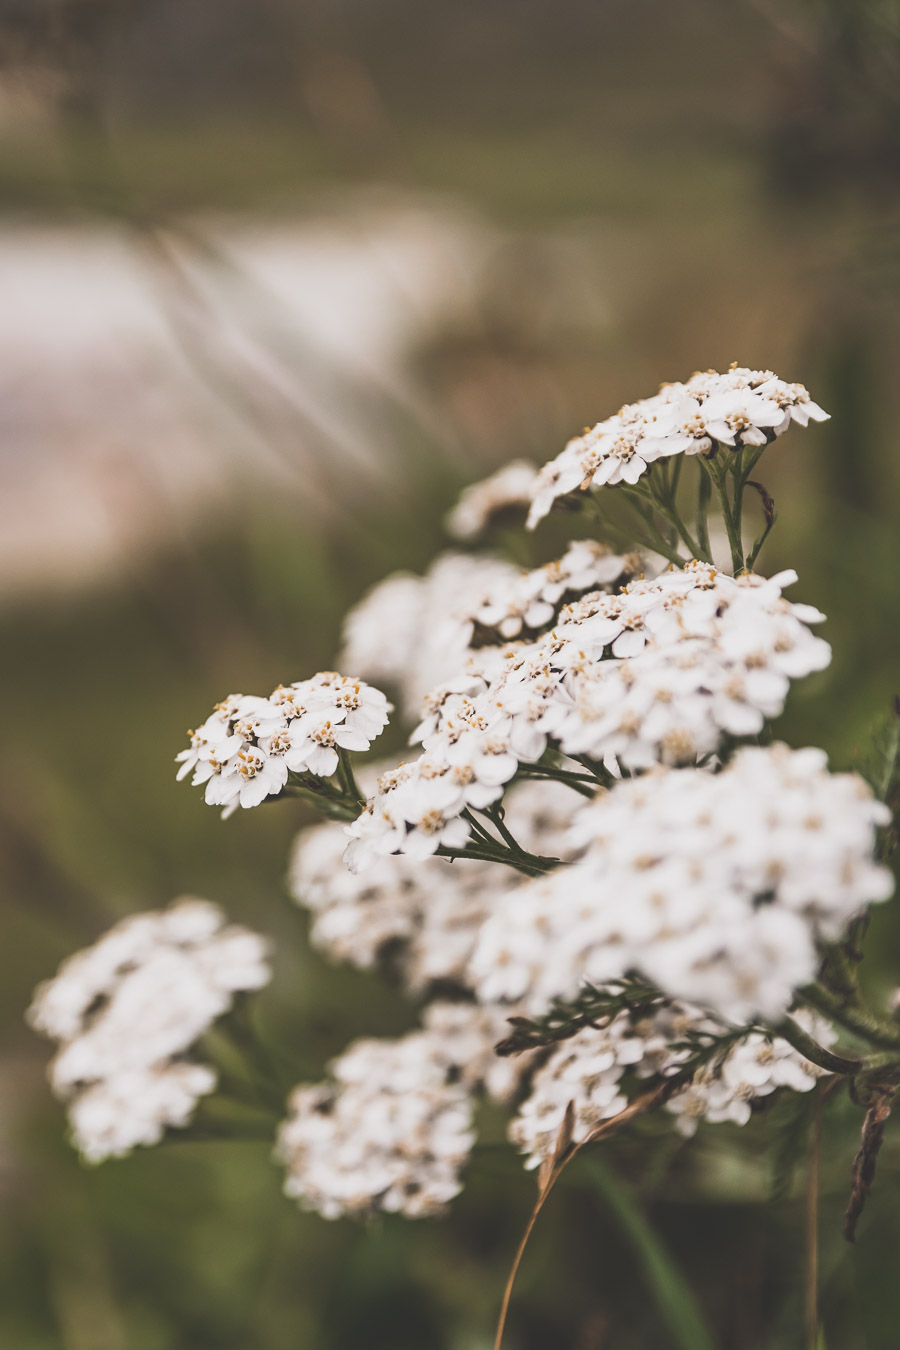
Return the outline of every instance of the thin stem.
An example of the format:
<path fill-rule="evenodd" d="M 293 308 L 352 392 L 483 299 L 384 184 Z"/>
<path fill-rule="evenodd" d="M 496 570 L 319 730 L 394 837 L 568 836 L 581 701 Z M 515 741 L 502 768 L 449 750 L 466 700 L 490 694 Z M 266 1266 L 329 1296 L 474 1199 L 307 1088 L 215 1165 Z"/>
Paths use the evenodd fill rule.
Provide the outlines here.
<path fill-rule="evenodd" d="M 349 755 L 345 749 L 339 748 L 338 753 L 339 760 L 337 773 L 345 794 L 360 809 L 365 808 L 366 800 L 357 783 Z"/>
<path fill-rule="evenodd" d="M 675 456 L 672 470 L 670 485 L 670 491 L 673 502 L 677 493 L 684 460 L 684 455 L 680 454 Z M 673 462 L 672 460 L 666 460 L 667 464 Z"/>
<path fill-rule="evenodd" d="M 634 505 L 641 515 L 648 527 L 656 531 L 656 527 L 652 517 L 652 510 L 655 509 L 667 519 L 688 549 L 690 557 L 698 556 L 699 545 L 694 541 L 679 512 L 671 495 L 664 490 L 658 492 L 651 482 L 645 490 L 638 485 L 631 489 L 635 498 Z M 641 499 L 646 500 L 650 503 L 650 510 L 645 510 L 641 505 Z M 683 565 L 684 560 L 679 558 L 679 565 Z"/>
<path fill-rule="evenodd" d="M 800 989 L 798 994 L 806 1004 L 846 1029 L 855 1033 L 872 1044 L 894 1052 L 900 1059 L 900 1028 L 882 1021 L 862 1007 L 844 1006 L 841 1000 L 817 983 Z"/>
<path fill-rule="evenodd" d="M 623 484 L 622 487 L 625 498 L 640 518 L 649 533 L 649 538 L 638 540 L 643 546 L 659 553 L 677 566 L 682 567 L 685 561 L 677 551 L 664 538 L 653 520 L 652 512 L 643 506 L 643 491 Z"/>
<path fill-rule="evenodd" d="M 352 821 L 358 817 L 361 807 L 358 802 L 349 802 L 343 794 L 338 794 L 328 789 L 325 780 L 311 779 L 307 781 L 288 782 L 277 797 L 273 796 L 264 800 L 275 802 L 283 796 L 291 796 L 299 799 L 320 813 L 337 820 Z"/>
<path fill-rule="evenodd" d="M 498 842 L 481 824 L 475 816 L 472 810 L 465 808 L 461 813 L 462 817 L 472 828 L 482 842 L 488 845 L 492 848 L 496 847 Z"/>
<path fill-rule="evenodd" d="M 658 1087 L 633 1100 L 616 1115 L 598 1125 L 582 1142 L 569 1147 L 564 1135 L 565 1122 L 557 1143 L 557 1154 L 546 1161 L 539 1174 L 539 1193 L 516 1252 L 504 1291 L 493 1350 L 501 1350 L 513 1288 L 528 1242 L 539 1215 L 554 1186 L 565 1169 L 584 1147 L 616 1133 L 620 1128 L 631 1120 L 649 1112 L 661 1105 L 683 1085 L 683 1075 L 677 1074 Z"/>
<path fill-rule="evenodd" d="M 708 514 L 708 509 L 711 496 L 711 482 L 709 474 L 701 469 L 698 481 L 698 492 L 697 515 L 698 536 L 702 557 L 708 562 L 712 563 L 712 553 L 709 535 Z"/>
<path fill-rule="evenodd" d="M 505 823 L 503 806 L 496 802 L 483 812 L 493 823 L 510 849 L 525 856 L 525 852 Z"/>
<path fill-rule="evenodd" d="M 830 1073 L 853 1076 L 861 1070 L 863 1061 L 857 1059 L 849 1059 L 838 1055 L 816 1042 L 793 1018 L 787 1017 L 775 1029 L 778 1036 L 787 1041 L 807 1059 Z"/>
<path fill-rule="evenodd" d="M 561 782 L 583 796 L 591 799 L 594 795 L 594 789 L 591 784 L 597 784 L 594 778 L 575 774 L 562 770 L 555 770 L 549 767 L 533 765 L 519 770 L 518 779 L 548 779 Z"/>
<path fill-rule="evenodd" d="M 664 506 L 661 502 L 661 509 L 671 521 L 678 534 L 689 550 L 691 557 L 696 558 L 700 556 L 700 545 L 693 537 L 687 527 L 678 509 L 673 496 Z"/>
<path fill-rule="evenodd" d="M 746 560 L 746 566 L 748 570 L 752 570 L 760 552 L 777 520 L 777 515 L 773 514 L 771 519 L 767 520 L 763 529 L 757 537 Z"/>
<path fill-rule="evenodd" d="M 736 528 L 731 506 L 728 497 L 724 470 L 714 460 L 702 458 L 701 465 L 710 476 L 717 489 L 732 556 L 733 569 L 736 576 L 744 567 L 744 563 L 741 540 Z"/>
<path fill-rule="evenodd" d="M 614 779 L 612 774 L 609 773 L 602 764 L 598 764 L 587 756 L 583 755 L 572 755 L 571 758 L 585 767 L 595 782 L 603 786 L 609 786 Z"/>
<path fill-rule="evenodd" d="M 733 506 L 732 513 L 735 530 L 738 540 L 742 541 L 742 515 L 743 493 L 746 476 L 744 465 L 744 450 L 742 446 L 741 448 L 733 452 L 730 464 L 734 482 L 733 489 Z"/>
<path fill-rule="evenodd" d="M 470 841 L 463 850 L 442 845 L 437 850 L 438 856 L 454 859 L 468 858 L 473 860 L 503 863 L 529 876 L 539 876 L 556 869 L 562 860 L 551 858 L 545 858 L 526 853 L 515 854 L 510 850 L 500 847 L 489 850 L 484 846 Z"/>

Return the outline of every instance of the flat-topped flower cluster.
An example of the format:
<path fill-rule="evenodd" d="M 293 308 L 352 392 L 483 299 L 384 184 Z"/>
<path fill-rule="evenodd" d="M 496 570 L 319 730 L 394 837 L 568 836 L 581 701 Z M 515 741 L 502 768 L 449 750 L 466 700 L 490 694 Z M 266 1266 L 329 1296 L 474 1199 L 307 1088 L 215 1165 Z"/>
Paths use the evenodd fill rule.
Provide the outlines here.
<path fill-rule="evenodd" d="M 735 450 L 764 447 L 770 439 L 781 436 L 794 422 L 800 426 L 829 417 L 802 385 L 785 382 L 771 372 L 733 366 L 727 373 L 699 372 L 683 383 L 664 384 L 656 395 L 625 406 L 569 442 L 561 453 L 538 473 L 529 490 L 528 528 L 534 528 L 557 500 L 575 491 L 622 483 L 635 485 L 653 463 L 677 455 L 708 455 L 716 444 Z"/>
<path fill-rule="evenodd" d="M 464 848 L 472 831 L 462 813 L 495 803 L 521 766 L 537 763 L 550 748 L 576 760 L 586 757 L 634 772 L 661 762 L 687 765 L 716 751 L 726 736 L 752 736 L 781 711 L 791 680 L 823 668 L 830 661 L 830 647 L 806 627 L 825 617 L 810 606 L 790 604 L 780 589 L 797 578 L 789 572 L 767 581 L 750 573 L 734 579 L 705 564 L 694 563 L 651 580 L 638 579 L 615 591 L 593 591 L 561 609 L 555 625 L 535 640 L 496 650 L 491 678 L 471 670 L 434 692 L 415 735 L 425 750 L 418 759 L 382 776 L 365 812 L 353 826 L 348 864 L 358 870 L 385 853 L 400 852 L 423 858 L 441 848 Z"/>
<path fill-rule="evenodd" d="M 54 979 L 38 987 L 28 1017 L 33 1027 L 61 1044 L 49 1074 L 55 1093 L 67 1102 L 75 1143 L 91 1162 L 123 1154 L 137 1145 L 157 1143 L 167 1128 L 187 1124 L 200 1097 L 215 1091 L 216 1074 L 212 1068 L 187 1056 L 215 1020 L 229 1010 L 237 994 L 262 988 L 271 978 L 267 942 L 257 934 L 237 925 L 224 926 L 222 910 L 209 902 L 185 896 L 163 911 L 137 914 L 121 920 L 95 944 L 67 959 Z"/>
<path fill-rule="evenodd" d="M 338 768 L 341 751 L 365 751 L 387 725 L 391 708 L 383 692 L 361 681 L 331 672 L 320 672 L 312 678 L 276 688 L 268 697 L 232 695 L 220 703 L 196 731 L 189 732 L 191 746 L 178 755 L 180 780 L 193 772 L 192 784 L 205 786 L 206 803 L 224 807 L 223 818 L 239 807 L 250 808 L 283 791 L 291 774 L 330 778 Z"/>
<path fill-rule="evenodd" d="M 837 938 L 846 922 L 868 904 L 888 898 L 894 886 L 889 871 L 873 862 L 876 831 L 890 816 L 858 776 L 829 774 L 823 752 L 775 747 L 744 748 L 716 775 L 698 768 L 658 769 L 601 793 L 574 817 L 569 840 L 582 856 L 497 902 L 481 930 L 470 964 L 470 978 L 482 1000 L 522 1003 L 538 1014 L 556 999 L 574 999 L 585 980 L 598 986 L 636 971 L 670 997 L 694 1003 L 739 1026 L 760 1017 L 775 1024 L 791 1004 L 796 989 L 814 979 L 818 963 L 817 944 Z"/>
<path fill-rule="evenodd" d="M 301 831 L 291 856 L 290 893 L 312 913 L 311 942 L 330 958 L 389 971 L 423 1007 L 420 1028 L 397 1040 L 361 1039 L 335 1060 L 325 1081 L 296 1087 L 276 1141 L 289 1195 L 328 1218 L 384 1210 L 416 1217 L 440 1212 L 457 1192 L 475 1139 L 474 1105 L 481 1094 L 512 1109 L 508 1136 L 531 1168 L 589 1140 L 650 1082 L 666 1086 L 660 1098 L 685 1136 L 702 1120 L 742 1123 L 777 1090 L 810 1091 L 822 1073 L 851 1062 L 829 1052 L 838 1037 L 810 996 L 823 960 L 870 905 L 888 898 L 893 884 L 876 851 L 891 814 L 857 775 L 830 773 L 824 752 L 773 743 L 769 723 L 781 713 L 792 682 L 827 668 L 832 651 L 812 630 L 825 616 L 782 593 L 798 579 L 792 570 L 767 578 L 744 566 L 742 495 L 761 450 L 789 427 L 827 416 L 804 389 L 763 370 L 698 374 L 595 425 L 539 471 L 519 462 L 466 492 L 450 523 L 465 540 L 529 505 L 533 527 L 561 497 L 623 487 L 639 496 L 643 551 L 615 551 L 592 537 L 576 539 L 558 559 L 528 569 L 491 554 L 445 553 L 422 578 L 400 573 L 374 586 L 346 619 L 342 663 L 396 696 L 414 748 L 407 763 L 361 767 L 359 788 L 350 756 L 370 749 L 394 708 L 376 685 L 327 671 L 260 697 L 232 696 L 215 708 L 177 760 L 223 815 L 292 792 L 332 819 Z M 32 1023 L 64 1044 L 51 1072 L 55 1090 L 69 1101 L 76 1143 L 92 1159 L 121 1152 L 188 1122 L 199 1097 L 215 1087 L 213 1069 L 185 1056 L 238 991 L 259 987 L 269 976 L 263 941 L 195 901 L 134 918 L 71 962 L 35 998 Z M 703 462 L 694 535 L 680 514 L 679 475 L 664 466 L 677 455 Z M 713 565 L 706 512 L 716 486 L 735 570 Z M 765 538 L 775 513 L 765 489 L 755 483 L 766 513 Z"/>

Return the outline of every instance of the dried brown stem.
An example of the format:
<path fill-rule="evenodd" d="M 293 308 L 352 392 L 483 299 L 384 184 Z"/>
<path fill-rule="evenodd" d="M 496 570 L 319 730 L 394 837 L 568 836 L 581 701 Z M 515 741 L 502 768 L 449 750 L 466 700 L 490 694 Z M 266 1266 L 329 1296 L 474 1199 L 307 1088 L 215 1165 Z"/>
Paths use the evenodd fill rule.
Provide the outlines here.
<path fill-rule="evenodd" d="M 538 1175 L 539 1189 L 536 1201 L 518 1246 L 504 1291 L 495 1337 L 493 1350 L 501 1350 L 513 1288 L 524 1253 L 540 1212 L 563 1171 L 584 1147 L 614 1134 L 628 1122 L 657 1108 L 684 1085 L 682 1075 L 676 1075 L 656 1088 L 636 1098 L 615 1116 L 601 1123 L 581 1142 L 572 1146 L 571 1139 L 574 1112 L 572 1102 L 568 1106 L 552 1155 L 545 1160 Z"/>
<path fill-rule="evenodd" d="M 897 1090 L 895 1085 L 887 1085 L 877 1088 L 873 1085 L 876 1094 L 868 1107 L 862 1129 L 860 1146 L 852 1164 L 853 1185 L 843 1222 L 843 1235 L 848 1242 L 854 1242 L 858 1222 L 868 1198 L 874 1179 L 878 1154 L 882 1145 L 886 1123 L 891 1113 L 894 1097 Z"/>

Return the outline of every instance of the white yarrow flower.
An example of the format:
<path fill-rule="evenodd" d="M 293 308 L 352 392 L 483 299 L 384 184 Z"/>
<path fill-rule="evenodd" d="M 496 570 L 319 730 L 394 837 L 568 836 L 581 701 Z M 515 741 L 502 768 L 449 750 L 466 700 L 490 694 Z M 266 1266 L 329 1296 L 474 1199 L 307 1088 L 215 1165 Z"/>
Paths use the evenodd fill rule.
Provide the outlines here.
<path fill-rule="evenodd" d="M 289 1114 L 278 1133 L 277 1155 L 286 1168 L 285 1193 L 329 1219 L 347 1215 L 364 1217 L 377 1210 L 401 1213 L 410 1218 L 438 1215 L 461 1190 L 460 1174 L 474 1142 L 472 1091 L 440 1056 L 441 1038 L 418 1031 L 396 1041 L 358 1040 L 331 1065 L 332 1081 L 295 1088 L 289 1103 Z"/>
<path fill-rule="evenodd" d="M 584 981 L 600 985 L 636 970 L 668 996 L 695 1004 L 737 1024 L 782 1016 L 796 988 L 815 978 L 818 940 L 835 941 L 848 921 L 869 904 L 888 898 L 894 885 L 889 872 L 874 861 L 875 833 L 886 820 L 886 810 L 857 776 L 828 774 L 823 753 L 775 747 L 741 749 L 726 769 L 716 774 L 697 769 L 664 770 L 622 782 L 580 810 L 572 827 L 572 844 L 585 850 L 581 859 L 500 898 L 481 930 L 470 963 L 468 979 L 483 1002 L 523 1002 L 534 1012 L 544 1012 L 554 998 L 574 999 Z"/>
<path fill-rule="evenodd" d="M 623 482 L 634 485 L 656 460 L 679 454 L 710 454 L 716 442 L 735 450 L 744 446 L 759 447 L 783 433 L 793 421 L 802 426 L 828 417 L 802 385 L 788 384 L 770 372 L 732 366 L 726 373 L 700 372 L 684 383 L 665 384 L 656 395 L 623 407 L 619 412 L 570 441 L 559 455 L 538 472 L 532 486 L 528 528 L 533 529 L 550 510 L 556 500 L 575 492 Z"/>
<path fill-rule="evenodd" d="M 94 945 L 66 959 L 56 977 L 38 987 L 27 1018 L 34 1028 L 61 1043 L 49 1073 L 54 1093 L 67 1102 L 75 1144 L 91 1162 L 126 1153 L 136 1145 L 156 1143 L 167 1128 L 186 1125 L 200 1096 L 215 1090 L 216 1075 L 209 1067 L 183 1059 L 216 1019 L 230 1009 L 236 993 L 262 988 L 271 977 L 266 941 L 240 925 L 225 926 L 221 910 L 207 902 L 184 897 L 165 910 L 135 915 L 121 921 Z"/>
<path fill-rule="evenodd" d="M 485 479 L 465 489 L 456 505 L 446 518 L 446 528 L 451 536 L 460 540 L 470 540 L 483 532 L 496 516 L 520 507 L 523 515 L 529 504 L 531 488 L 537 471 L 536 466 L 528 461 L 516 460 L 508 463 Z"/>
<path fill-rule="evenodd" d="M 359 680 L 331 672 L 320 672 L 310 679 L 277 688 L 268 698 L 234 695 L 221 704 L 196 732 L 191 733 L 191 746 L 176 757 L 181 766 L 177 776 L 180 780 L 193 770 L 192 784 L 204 786 L 206 804 L 224 807 L 223 818 L 239 807 L 252 808 L 283 791 L 292 773 L 329 779 L 337 770 L 341 751 L 366 751 L 388 723 L 392 706 L 381 691 Z"/>

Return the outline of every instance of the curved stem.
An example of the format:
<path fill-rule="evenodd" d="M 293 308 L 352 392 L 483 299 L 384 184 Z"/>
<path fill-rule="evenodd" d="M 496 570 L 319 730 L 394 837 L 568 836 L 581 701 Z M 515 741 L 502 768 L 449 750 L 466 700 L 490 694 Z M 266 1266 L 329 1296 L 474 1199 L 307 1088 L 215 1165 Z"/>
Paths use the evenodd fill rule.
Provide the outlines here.
<path fill-rule="evenodd" d="M 505 823 L 503 806 L 495 802 L 493 805 L 485 809 L 483 813 L 495 826 L 510 849 L 515 852 L 524 856 L 526 852 L 521 846 Z"/>
<path fill-rule="evenodd" d="M 858 1059 L 851 1059 L 835 1054 L 815 1041 L 803 1028 L 790 1017 L 786 1017 L 775 1029 L 777 1035 L 788 1042 L 801 1054 L 811 1062 L 830 1073 L 845 1075 L 855 1075 L 862 1067 L 862 1061 Z"/>
<path fill-rule="evenodd" d="M 818 984 L 806 986 L 798 991 L 801 998 L 807 1005 L 874 1045 L 893 1051 L 900 1057 L 900 1027 L 895 1027 L 879 1019 L 865 1009 L 858 1007 L 845 1007 L 842 1001 Z"/>
<path fill-rule="evenodd" d="M 556 770 L 549 767 L 533 765 L 518 771 L 517 778 L 521 780 L 545 780 L 558 781 L 568 786 L 583 796 L 591 799 L 594 795 L 594 788 L 591 784 L 596 785 L 597 780 L 592 777 L 579 775 L 562 770 Z"/>
<path fill-rule="evenodd" d="M 664 538 L 655 523 L 652 512 L 643 505 L 644 493 L 641 489 L 622 484 L 623 493 L 630 506 L 638 514 L 650 537 L 639 541 L 643 546 L 659 553 L 678 567 L 683 567 L 685 559 Z"/>
<path fill-rule="evenodd" d="M 503 863 L 529 876 L 537 877 L 555 869 L 562 864 L 560 859 L 539 857 L 528 853 L 515 854 L 511 851 L 498 845 L 496 849 L 489 849 L 478 841 L 468 843 L 464 849 L 451 848 L 441 845 L 436 851 L 438 856 L 454 859 L 468 858 L 473 860 Z"/>
<path fill-rule="evenodd" d="M 476 818 L 473 812 L 469 808 L 465 808 L 461 813 L 462 817 L 470 825 L 482 842 L 488 845 L 492 848 L 496 847 L 498 842 L 481 824 Z"/>

